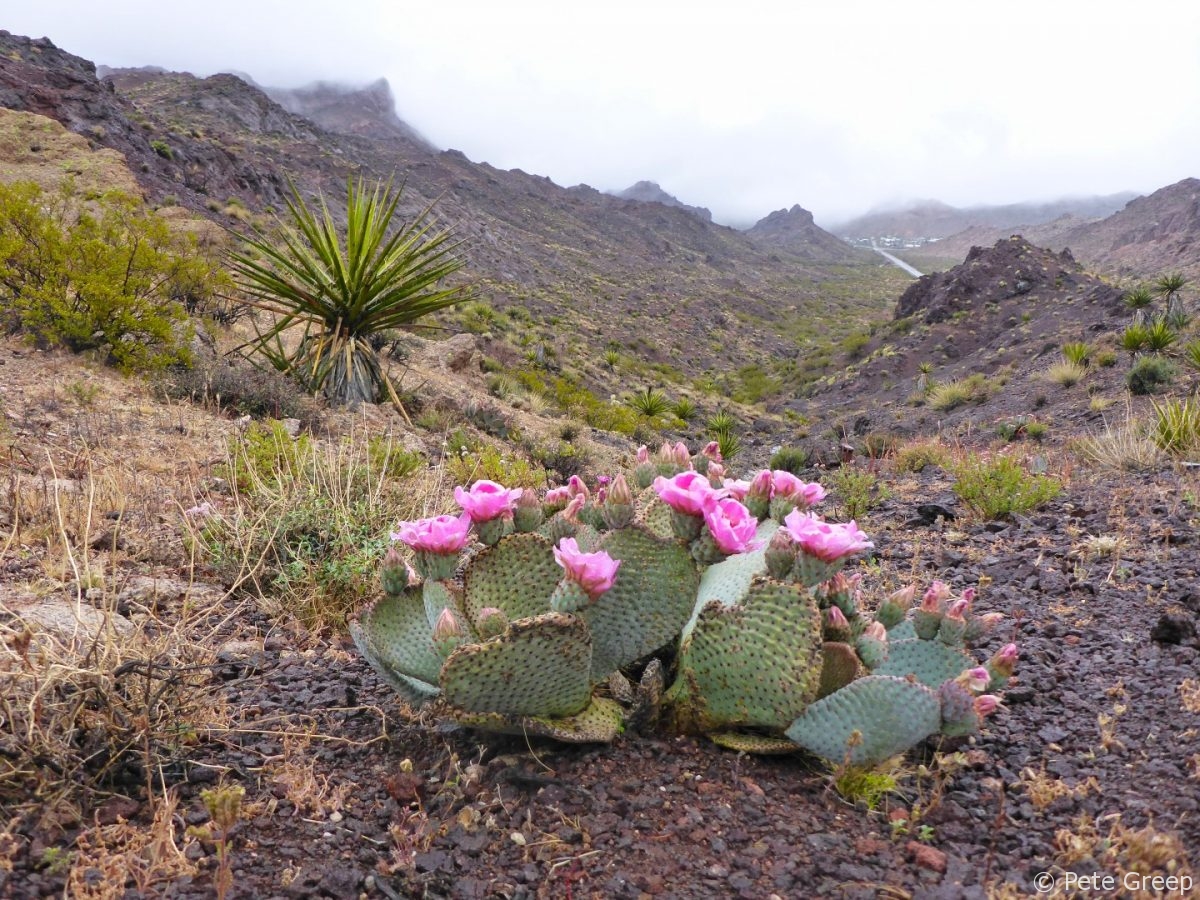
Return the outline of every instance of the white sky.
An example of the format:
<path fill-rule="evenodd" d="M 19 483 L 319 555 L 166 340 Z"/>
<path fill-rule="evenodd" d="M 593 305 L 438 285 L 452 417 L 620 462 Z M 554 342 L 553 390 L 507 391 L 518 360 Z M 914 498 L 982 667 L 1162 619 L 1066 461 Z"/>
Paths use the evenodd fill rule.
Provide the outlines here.
<path fill-rule="evenodd" d="M 710 207 L 718 221 L 745 223 L 797 202 L 827 225 L 882 204 L 932 197 L 956 205 L 1015 202 L 1131 190 L 1147 192 L 1200 172 L 1200 2 L 1157 0 L 1117 3 L 1106 0 L 910 0 L 737 1 L 423 0 L 215 0 L 185 5 L 160 0 L 0 0 L 0 28 L 35 37 L 46 36 L 69 52 L 112 66 L 158 65 L 201 75 L 232 69 L 248 72 L 260 83 L 290 87 L 321 78 L 363 83 L 383 75 L 391 82 L 400 116 L 440 147 L 461 149 L 471 159 L 611 191 L 651 179 L 686 202 Z"/>

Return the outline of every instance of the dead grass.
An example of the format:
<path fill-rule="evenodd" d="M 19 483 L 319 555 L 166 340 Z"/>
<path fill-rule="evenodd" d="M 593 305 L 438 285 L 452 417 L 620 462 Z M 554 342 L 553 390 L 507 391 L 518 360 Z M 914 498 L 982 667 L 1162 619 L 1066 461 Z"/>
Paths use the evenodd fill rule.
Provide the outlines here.
<path fill-rule="evenodd" d="M 1116 425 L 1107 422 L 1104 429 L 1081 438 L 1073 443 L 1073 449 L 1083 460 L 1105 470 L 1128 472 L 1140 472 L 1153 470 L 1161 464 L 1164 458 L 1163 452 L 1148 435 L 1146 427 L 1133 416 L 1132 410 L 1128 408 L 1124 424 Z"/>
<path fill-rule="evenodd" d="M 1183 707 L 1187 712 L 1194 713 L 1200 713 L 1200 681 L 1190 678 L 1184 680 L 1179 686 L 1179 691 Z"/>
<path fill-rule="evenodd" d="M 1020 773 L 1020 782 L 1023 786 L 1027 796 L 1036 809 L 1041 810 L 1045 809 L 1056 801 L 1063 798 L 1081 798 L 1092 792 L 1099 794 L 1102 790 L 1099 782 L 1093 777 L 1074 786 L 1070 786 L 1062 780 L 1049 775 L 1043 770 L 1038 771 L 1027 767 Z"/>
<path fill-rule="evenodd" d="M 1102 871 L 1112 872 L 1123 889 L 1121 896 L 1139 900 L 1143 898 L 1182 898 L 1193 894 L 1179 890 L 1154 890 L 1147 882 L 1143 889 L 1141 878 L 1152 876 L 1187 878 L 1193 887 L 1191 864 L 1187 849 L 1176 835 L 1158 830 L 1151 824 L 1136 829 L 1122 824 L 1120 813 L 1096 819 L 1083 815 L 1072 829 L 1060 829 L 1056 836 L 1056 862 L 1064 871 L 1080 865 L 1088 867 L 1098 864 Z"/>

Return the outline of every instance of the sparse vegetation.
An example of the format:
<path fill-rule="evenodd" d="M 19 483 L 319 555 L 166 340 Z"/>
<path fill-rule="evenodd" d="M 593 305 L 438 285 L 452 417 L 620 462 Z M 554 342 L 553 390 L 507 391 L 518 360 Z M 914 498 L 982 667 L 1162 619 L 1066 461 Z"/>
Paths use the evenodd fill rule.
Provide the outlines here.
<path fill-rule="evenodd" d="M 1187 398 L 1165 400 L 1161 403 L 1151 401 L 1154 413 L 1154 423 L 1151 435 L 1155 444 L 1168 454 L 1179 455 L 1191 453 L 1200 448 L 1200 399 L 1192 396 Z"/>
<path fill-rule="evenodd" d="M 945 468 L 950 460 L 950 455 L 946 447 L 941 441 L 934 439 L 926 439 L 905 444 L 898 448 L 893 459 L 893 464 L 897 472 L 919 473 L 931 465 Z"/>
<path fill-rule="evenodd" d="M 1012 457 L 1002 455 L 989 459 L 973 454 L 955 468 L 954 491 L 975 514 L 986 520 L 1004 519 L 1014 513 L 1022 514 L 1038 507 L 1057 496 L 1062 488 L 1058 479 L 1044 475 L 1031 475 Z"/>
<path fill-rule="evenodd" d="M 1174 379 L 1176 372 L 1176 366 L 1170 361 L 1161 357 L 1143 357 L 1135 362 L 1126 377 L 1126 383 L 1131 394 L 1144 396 L 1155 393 L 1160 387 L 1170 384 Z"/>
<path fill-rule="evenodd" d="M 1045 373 L 1046 379 L 1065 388 L 1071 387 L 1085 378 L 1088 371 L 1082 364 L 1068 360 L 1064 360 L 1050 366 Z"/>
<path fill-rule="evenodd" d="M 1086 367 L 1089 363 L 1093 352 L 1091 346 L 1085 342 L 1067 342 L 1062 347 L 1062 351 L 1064 359 L 1069 362 L 1082 367 Z"/>
<path fill-rule="evenodd" d="M 769 462 L 769 467 L 773 470 L 780 470 L 789 472 L 795 475 L 800 475 L 808 465 L 810 456 L 809 451 L 802 447 L 789 446 L 781 448 L 773 453 Z"/>

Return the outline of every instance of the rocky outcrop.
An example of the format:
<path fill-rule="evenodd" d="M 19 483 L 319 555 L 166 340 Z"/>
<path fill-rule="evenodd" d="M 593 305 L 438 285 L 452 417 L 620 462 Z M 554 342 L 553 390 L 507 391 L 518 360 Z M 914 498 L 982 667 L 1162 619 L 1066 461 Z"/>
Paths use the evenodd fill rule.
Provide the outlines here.
<path fill-rule="evenodd" d="M 820 258 L 850 261 L 862 258 L 863 254 L 845 242 L 816 225 L 812 213 L 798 205 L 794 205 L 789 209 L 776 210 L 762 219 L 746 232 L 747 236 L 762 245 L 776 247 L 810 258 Z"/>
<path fill-rule="evenodd" d="M 267 95 L 290 113 L 309 119 L 328 131 L 383 140 L 399 139 L 412 142 L 432 151 L 434 146 L 416 130 L 397 115 L 393 93 L 387 79 L 381 78 L 367 85 L 356 87 L 325 81 L 318 82 L 299 88 L 263 88 Z"/>
<path fill-rule="evenodd" d="M 686 211 L 706 222 L 712 222 L 712 215 L 709 209 L 686 204 L 664 190 L 656 182 L 643 180 L 636 183 L 630 187 L 613 195 L 620 198 L 633 201 L 658 203 Z"/>

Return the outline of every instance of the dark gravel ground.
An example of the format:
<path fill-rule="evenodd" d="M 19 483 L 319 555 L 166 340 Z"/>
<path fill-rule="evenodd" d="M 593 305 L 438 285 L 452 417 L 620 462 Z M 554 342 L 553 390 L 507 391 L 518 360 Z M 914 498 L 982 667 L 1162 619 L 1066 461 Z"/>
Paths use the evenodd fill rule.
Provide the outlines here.
<path fill-rule="evenodd" d="M 259 613 L 242 613 L 231 636 L 268 635 L 257 647 L 229 646 L 211 684 L 233 709 L 237 728 L 191 748 L 187 761 L 163 774 L 179 795 L 177 835 L 195 872 L 124 896 L 214 897 L 215 846 L 181 834 L 183 824 L 203 828 L 208 817 L 198 793 L 222 779 L 245 787 L 241 819 L 230 834 L 231 897 L 600 897 L 604 898 L 1021 897 L 1038 894 L 1037 874 L 1051 872 L 1053 896 L 1136 896 L 1141 876 L 1162 876 L 1140 896 L 1189 896 L 1190 856 L 1200 844 L 1200 657 L 1195 630 L 1200 603 L 1192 484 L 1185 473 L 1092 480 L 1077 473 L 1068 492 L 1042 510 L 1009 523 L 914 524 L 917 502 L 953 503 L 944 474 L 914 477 L 868 518 L 879 552 L 866 577 L 893 586 L 908 578 L 982 585 L 977 608 L 1009 615 L 981 653 L 1014 639 L 1020 645 L 1019 673 L 983 734 L 967 742 L 917 748 L 904 759 L 897 792 L 872 811 L 840 798 L 821 764 L 805 757 L 747 758 L 691 737 L 627 735 L 612 746 L 569 747 L 481 737 L 410 719 L 348 644 L 301 643 Z M 54 838 L 29 834 L 11 872 L 0 871 L 0 897 L 64 896 L 65 876 L 44 864 L 46 845 L 71 846 L 72 832 Z M 153 810 L 135 797 L 116 809 L 147 827 Z M 1114 878 L 1111 889 L 1080 891 L 1080 875 Z M 1116 536 L 1113 552 L 1088 537 Z"/>

